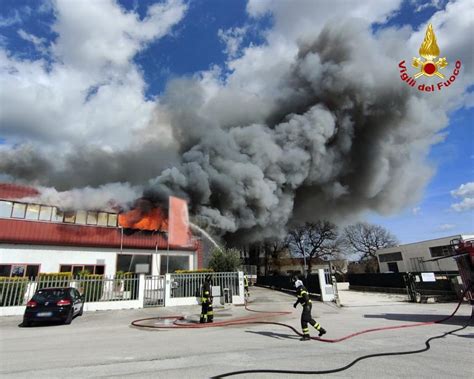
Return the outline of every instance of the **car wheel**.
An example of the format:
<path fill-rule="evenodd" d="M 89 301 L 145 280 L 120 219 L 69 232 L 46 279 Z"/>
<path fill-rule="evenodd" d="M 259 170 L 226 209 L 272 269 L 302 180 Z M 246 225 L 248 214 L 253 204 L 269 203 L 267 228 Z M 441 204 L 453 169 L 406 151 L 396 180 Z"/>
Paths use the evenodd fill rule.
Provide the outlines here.
<path fill-rule="evenodd" d="M 23 320 L 22 325 L 22 327 L 30 327 L 32 325 L 31 321 L 25 320 Z"/>
<path fill-rule="evenodd" d="M 64 322 L 64 324 L 69 325 L 67 324 L 71 324 L 73 317 L 73 315 L 74 311 L 72 307 L 71 310 L 68 315 Z"/>
<path fill-rule="evenodd" d="M 78 314 L 78 316 L 82 316 L 83 314 L 84 308 L 84 304 L 83 304 Z"/>

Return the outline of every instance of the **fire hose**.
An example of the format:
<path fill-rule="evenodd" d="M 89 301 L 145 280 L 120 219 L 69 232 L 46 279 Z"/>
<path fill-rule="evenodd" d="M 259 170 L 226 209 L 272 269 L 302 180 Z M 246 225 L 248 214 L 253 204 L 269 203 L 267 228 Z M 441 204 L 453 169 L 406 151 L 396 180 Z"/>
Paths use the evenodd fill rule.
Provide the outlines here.
<path fill-rule="evenodd" d="M 236 318 L 236 319 L 203 324 L 197 324 L 183 323 L 185 316 L 171 316 L 147 318 L 136 320 L 131 323 L 134 327 L 163 329 L 178 328 L 198 328 L 217 327 L 246 324 L 261 324 L 274 325 L 286 327 L 292 330 L 298 335 L 302 336 L 302 334 L 292 326 L 287 324 L 277 322 L 265 321 L 257 321 L 262 318 L 292 314 L 292 312 L 283 311 L 277 312 L 263 311 L 250 309 L 245 302 L 245 309 L 250 312 L 259 313 L 263 313 L 260 316 Z M 357 358 L 347 365 L 342 367 L 330 370 L 308 371 L 260 369 L 235 371 L 219 375 L 212 378 L 221 378 L 235 375 L 255 373 L 307 374 L 311 375 L 322 374 L 328 374 L 343 371 L 351 367 L 358 362 L 365 359 L 384 356 L 401 355 L 420 353 L 430 349 L 430 341 L 442 338 L 448 335 L 464 329 L 469 326 L 474 316 L 474 306 L 470 318 L 464 326 L 437 336 L 431 337 L 425 341 L 425 347 L 419 350 L 371 354 Z M 335 339 L 330 339 L 315 337 L 311 337 L 311 339 L 329 343 L 337 343 L 363 334 L 380 331 L 431 325 L 442 323 L 454 317 L 461 305 L 465 294 L 472 288 L 472 284 L 462 292 L 461 298 L 453 312 L 450 315 L 434 321 L 405 324 L 394 326 L 383 327 L 367 329 L 357 332 Z M 158 324 L 152 325 L 140 324 L 142 321 L 156 320 L 164 322 L 167 320 L 172 320 L 172 324 Z"/>

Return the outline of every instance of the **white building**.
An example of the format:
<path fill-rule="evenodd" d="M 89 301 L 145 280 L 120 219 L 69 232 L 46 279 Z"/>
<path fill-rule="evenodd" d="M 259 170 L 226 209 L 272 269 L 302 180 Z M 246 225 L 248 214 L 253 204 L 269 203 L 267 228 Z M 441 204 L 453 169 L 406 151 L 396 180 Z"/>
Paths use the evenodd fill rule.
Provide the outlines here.
<path fill-rule="evenodd" d="M 180 269 L 191 270 L 202 267 L 202 253 L 200 241 L 196 240 L 189 246 L 173 246 L 167 244 L 167 230 L 143 230 L 121 226 L 118 213 L 98 211 L 71 211 L 63 212 L 55 206 L 32 203 L 26 199 L 33 198 L 38 192 L 33 188 L 10 184 L 0 183 L 0 277 L 35 277 L 40 273 L 70 272 L 77 274 L 82 271 L 87 271 L 92 274 L 114 275 L 117 271 L 132 272 L 139 271 L 154 275 L 163 274 Z"/>
<path fill-rule="evenodd" d="M 452 239 L 462 239 L 464 240 L 474 238 L 474 235 L 455 235 L 442 238 L 406 244 L 378 250 L 376 253 L 378 260 L 381 273 L 390 272 L 421 272 L 425 271 L 434 272 L 459 271 L 455 260 L 450 258 L 435 260 L 432 259 L 450 255 L 453 253 L 450 243 Z"/>

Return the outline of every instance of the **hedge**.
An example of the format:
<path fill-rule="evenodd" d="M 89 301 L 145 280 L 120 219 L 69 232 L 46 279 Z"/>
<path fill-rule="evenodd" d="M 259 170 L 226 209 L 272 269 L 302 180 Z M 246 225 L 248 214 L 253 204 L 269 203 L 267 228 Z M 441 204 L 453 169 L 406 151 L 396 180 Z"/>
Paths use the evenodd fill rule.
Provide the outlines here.
<path fill-rule="evenodd" d="M 40 273 L 38 277 L 38 285 L 37 289 L 52 287 L 69 287 L 70 283 L 73 278 L 72 272 L 61 272 L 59 273 Z"/>
<path fill-rule="evenodd" d="M 213 269 L 209 268 L 202 268 L 204 269 L 188 270 L 174 270 L 176 271 L 174 273 L 178 274 L 195 273 L 213 273 L 214 271 Z"/>

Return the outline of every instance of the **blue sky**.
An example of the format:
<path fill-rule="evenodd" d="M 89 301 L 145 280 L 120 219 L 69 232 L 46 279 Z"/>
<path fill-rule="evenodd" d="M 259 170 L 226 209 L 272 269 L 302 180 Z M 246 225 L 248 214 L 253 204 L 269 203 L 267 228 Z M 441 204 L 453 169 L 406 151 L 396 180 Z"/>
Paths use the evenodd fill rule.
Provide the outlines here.
<path fill-rule="evenodd" d="M 170 22 L 170 27 L 165 33 L 150 37 L 145 33 L 137 39 L 143 47 L 134 47 L 132 51 L 133 73 L 138 72 L 140 77 L 130 85 L 143 93 L 144 101 L 133 99 L 138 107 L 149 109 L 153 102 L 162 96 L 170 79 L 194 75 L 218 67 L 221 71 L 221 78 L 225 78 L 230 69 L 227 63 L 243 54 L 243 47 L 263 45 L 267 43 L 268 32 L 279 22 L 277 13 L 261 11 L 263 5 L 252 2 L 253 14 L 245 0 L 190 0 L 183 3 L 186 9 L 182 15 Z M 367 213 L 367 220 L 384 226 L 394 233 L 402 242 L 410 242 L 460 233 L 474 232 L 474 211 L 472 207 L 460 210 L 452 205 L 472 198 L 472 193 L 455 197 L 453 191 L 461 191 L 461 186 L 474 182 L 474 148 L 473 109 L 462 106 L 449 114 L 449 127 L 443 131 L 445 138 L 430 149 L 427 160 L 436 169 L 419 202 L 407 205 L 405 209 L 393 216 L 383 216 Z M 39 6 L 36 0 L 3 0 L 0 12 L 0 47 L 17 61 L 33 62 L 42 59 L 53 67 L 54 59 L 47 48 L 52 42 L 57 41 L 60 28 L 52 28 L 57 14 L 54 6 L 46 1 Z M 400 6 L 389 12 L 389 16 L 373 22 L 372 27 L 375 32 L 389 27 L 417 29 L 437 13 L 445 10 L 448 1 L 429 1 L 403 0 Z M 126 11 L 136 13 L 142 22 L 146 19 L 149 6 L 157 1 L 119 0 L 118 4 Z M 244 28 L 237 50 L 230 55 L 222 34 L 236 28 Z M 89 94 L 93 97 L 101 86 L 100 82 Z M 9 138 L 0 134 L 0 144 L 5 144 Z"/>

